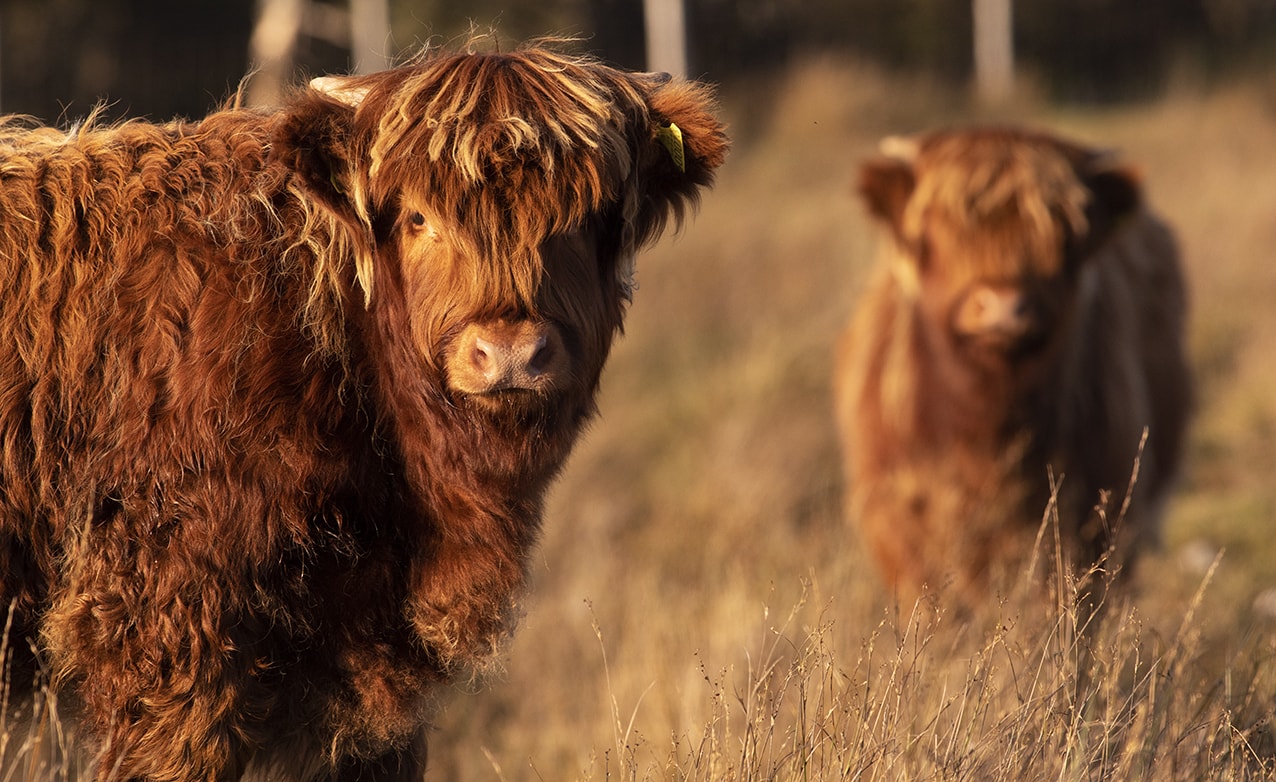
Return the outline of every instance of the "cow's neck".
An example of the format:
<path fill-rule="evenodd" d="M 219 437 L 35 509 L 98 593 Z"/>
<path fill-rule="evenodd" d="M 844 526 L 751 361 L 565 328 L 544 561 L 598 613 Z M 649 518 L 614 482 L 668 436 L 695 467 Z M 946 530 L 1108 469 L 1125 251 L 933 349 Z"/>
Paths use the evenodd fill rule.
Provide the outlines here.
<path fill-rule="evenodd" d="M 924 318 L 917 326 L 918 338 L 914 344 L 918 359 L 916 369 L 919 382 L 916 414 L 927 419 L 923 431 L 929 432 L 936 444 L 956 444 L 978 451 L 998 452 L 1015 429 L 1017 398 L 1022 390 L 1010 365 L 994 360 L 974 360 L 956 344 L 944 330 L 932 327 Z"/>
<path fill-rule="evenodd" d="M 1055 346 L 1047 346 L 1042 352 L 1019 362 L 1002 357 L 983 356 L 977 360 L 955 348 L 951 342 L 930 342 L 927 357 L 918 364 L 923 396 L 939 403 L 921 406 L 918 414 L 931 417 L 925 428 L 934 433 L 933 440 L 942 447 L 957 447 L 973 456 L 981 454 L 993 461 L 1013 451 L 1021 469 L 1036 474 L 1052 456 L 1057 433 L 1051 410 L 1058 408 L 1060 389 L 1064 380 L 1059 374 Z"/>
<path fill-rule="evenodd" d="M 455 676 L 461 667 L 493 660 L 499 643 L 512 628 L 524 582 L 526 560 L 538 534 L 545 491 L 567 454 L 584 418 L 567 426 L 544 425 L 529 432 L 508 422 L 505 426 L 451 398 L 422 378 L 421 358 L 395 318 L 381 315 L 365 318 L 369 360 L 382 363 L 373 377 L 401 378 L 402 382 L 369 387 L 369 399 L 391 453 L 386 455 L 400 472 L 403 512 L 392 523 L 402 524 L 409 542 L 406 618 L 441 672 Z"/>

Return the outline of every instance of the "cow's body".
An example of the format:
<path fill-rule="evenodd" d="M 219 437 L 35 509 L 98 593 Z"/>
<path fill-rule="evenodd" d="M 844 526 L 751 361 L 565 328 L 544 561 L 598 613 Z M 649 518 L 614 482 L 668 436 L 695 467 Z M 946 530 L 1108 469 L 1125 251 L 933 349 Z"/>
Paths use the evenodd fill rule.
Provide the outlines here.
<path fill-rule="evenodd" d="M 959 605 L 974 606 L 1023 571 L 1051 498 L 1051 474 L 1058 481 L 1058 534 L 1064 556 L 1075 566 L 1129 567 L 1136 552 L 1157 537 L 1161 505 L 1177 469 L 1190 402 L 1190 382 L 1183 346 L 1185 290 L 1175 244 L 1165 226 L 1145 208 L 1132 175 L 1109 165 L 1104 156 L 1046 135 L 1004 129 L 940 132 L 895 146 L 900 154 L 866 163 L 859 184 L 873 214 L 888 225 L 883 264 L 842 343 L 837 381 L 838 409 L 847 460 L 849 509 L 890 586 L 905 599 L 926 584 Z M 1149 434 L 1128 511 L 1120 515 L 1145 426 Z M 1050 561 L 1056 537 L 1050 534 L 1041 557 Z"/>
<path fill-rule="evenodd" d="M 419 779 L 429 702 L 439 683 L 483 669 L 512 625 L 546 490 L 592 410 L 599 377 L 630 292 L 631 256 L 692 202 L 723 157 L 726 143 L 705 89 L 530 48 L 513 54 L 434 55 L 415 65 L 303 91 L 278 111 L 225 110 L 198 122 L 56 131 L 11 127 L 0 133 L 0 396 L 0 603 L 12 606 L 12 675 L 17 695 L 29 694 L 44 669 L 106 779 Z M 677 124 L 682 161 L 669 151 L 669 124 Z"/>

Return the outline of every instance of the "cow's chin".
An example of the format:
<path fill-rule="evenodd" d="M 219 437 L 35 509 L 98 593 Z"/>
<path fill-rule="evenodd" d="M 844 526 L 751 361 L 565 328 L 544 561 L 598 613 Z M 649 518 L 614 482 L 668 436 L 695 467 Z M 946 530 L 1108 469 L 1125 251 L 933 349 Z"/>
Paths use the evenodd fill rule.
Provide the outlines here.
<path fill-rule="evenodd" d="M 503 452 L 517 460 L 529 458 L 540 464 L 559 464 L 590 416 L 590 406 L 578 397 L 562 391 L 549 392 L 520 389 L 509 389 L 454 397 L 453 403 L 470 435 L 482 443 L 489 456 Z"/>
<path fill-rule="evenodd" d="M 1047 334 L 1043 331 L 1009 333 L 1000 331 L 987 331 L 974 334 L 962 335 L 961 342 L 964 352 L 976 362 L 986 365 L 1015 365 L 1030 361 L 1043 353 L 1047 345 Z"/>
<path fill-rule="evenodd" d="M 505 388 L 480 392 L 453 392 L 453 397 L 459 407 L 476 416 L 527 425 L 550 416 L 564 404 L 564 394 L 556 390 L 516 388 Z"/>

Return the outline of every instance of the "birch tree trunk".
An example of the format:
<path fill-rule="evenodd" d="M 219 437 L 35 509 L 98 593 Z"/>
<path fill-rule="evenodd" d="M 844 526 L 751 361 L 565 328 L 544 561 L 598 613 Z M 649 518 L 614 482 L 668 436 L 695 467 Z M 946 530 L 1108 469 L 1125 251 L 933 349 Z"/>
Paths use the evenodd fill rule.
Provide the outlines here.
<path fill-rule="evenodd" d="M 648 70 L 665 72 L 677 77 L 686 77 L 686 60 L 685 20 L 683 0 L 644 0 L 644 13 L 646 42 L 646 66 Z"/>
<path fill-rule="evenodd" d="M 391 37 L 389 7 L 389 0 L 350 0 L 351 55 L 355 72 L 362 74 L 384 70 L 390 66 L 391 60 L 388 49 L 391 45 Z"/>
<path fill-rule="evenodd" d="M 305 0 L 258 0 L 257 7 L 258 14 L 249 45 L 250 68 L 255 71 L 248 84 L 247 101 L 250 105 L 273 105 L 278 103 L 292 74 L 294 47 L 302 25 Z"/>
<path fill-rule="evenodd" d="M 976 93 L 981 102 L 992 105 L 1004 103 L 1010 98 L 1013 91 L 1015 70 L 1013 42 L 1012 0 L 973 0 L 973 37 Z"/>

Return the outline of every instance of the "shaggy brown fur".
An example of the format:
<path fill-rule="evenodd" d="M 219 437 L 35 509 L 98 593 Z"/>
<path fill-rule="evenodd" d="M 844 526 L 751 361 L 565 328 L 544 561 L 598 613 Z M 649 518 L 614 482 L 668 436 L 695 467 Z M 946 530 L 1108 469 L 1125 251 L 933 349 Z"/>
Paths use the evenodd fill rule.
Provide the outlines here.
<path fill-rule="evenodd" d="M 1189 375 L 1183 350 L 1185 290 L 1176 249 L 1167 229 L 1143 206 L 1137 180 L 1099 153 L 1044 134 L 1008 129 L 972 129 L 883 143 L 892 154 L 864 164 L 859 185 L 869 209 L 889 230 L 883 265 L 842 342 L 837 373 L 837 403 L 847 463 L 849 508 L 892 590 L 907 600 L 925 584 L 965 606 L 976 606 L 1026 564 L 1050 497 L 1050 473 L 1062 481 L 1058 520 L 1065 557 L 1082 568 L 1101 561 L 1110 569 L 1129 567 L 1138 550 L 1156 538 L 1161 506 L 1178 464 L 1190 404 Z M 1130 509 L 1118 518 L 1145 426 L 1149 432 Z"/>
<path fill-rule="evenodd" d="M 231 108 L 190 124 L 0 130 L 0 511 L 0 605 L 12 605 L 15 689 L 30 692 L 40 665 L 98 752 L 100 778 L 163 780 L 419 779 L 428 696 L 440 683 L 481 670 L 511 628 L 546 489 L 593 409 L 599 377 L 631 291 L 632 255 L 695 202 L 728 145 L 706 87 L 611 68 L 532 45 L 506 54 L 432 54 L 413 64 L 366 77 L 319 80 L 274 112 Z M 681 168 L 661 138 L 679 127 L 685 158 Z"/>

